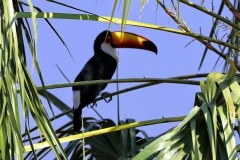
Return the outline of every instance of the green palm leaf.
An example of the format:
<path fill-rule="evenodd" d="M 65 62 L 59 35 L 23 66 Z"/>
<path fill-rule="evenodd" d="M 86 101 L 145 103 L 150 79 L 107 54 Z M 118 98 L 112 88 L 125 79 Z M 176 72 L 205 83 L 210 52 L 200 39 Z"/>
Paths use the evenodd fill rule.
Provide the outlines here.
<path fill-rule="evenodd" d="M 236 159 L 237 155 L 234 132 L 234 122 L 235 118 L 234 105 L 239 105 L 239 100 L 236 104 L 237 94 L 239 94 L 240 87 L 233 78 L 237 70 L 231 62 L 231 68 L 227 75 L 222 75 L 224 74 L 214 72 L 209 74 L 206 81 L 201 81 L 200 85 L 202 92 L 197 94 L 200 100 L 201 106 L 195 106 L 192 110 L 180 124 L 176 128 L 160 137 L 150 144 L 144 150 L 134 157 L 134 159 L 144 159 L 156 157 L 158 159 L 181 159 L 185 158 L 190 159 Z M 234 95 L 231 94 L 230 88 L 234 88 L 233 91 Z M 234 96 L 234 101 L 232 100 L 232 96 Z M 234 91 L 237 92 L 235 95 Z"/>

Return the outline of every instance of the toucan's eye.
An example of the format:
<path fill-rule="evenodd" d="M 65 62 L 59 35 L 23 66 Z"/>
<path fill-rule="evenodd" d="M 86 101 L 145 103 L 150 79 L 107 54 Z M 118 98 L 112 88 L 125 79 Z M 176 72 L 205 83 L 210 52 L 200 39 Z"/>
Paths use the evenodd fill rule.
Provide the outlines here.
<path fill-rule="evenodd" d="M 106 43 L 110 43 L 111 41 L 110 37 L 106 37 L 105 41 Z"/>

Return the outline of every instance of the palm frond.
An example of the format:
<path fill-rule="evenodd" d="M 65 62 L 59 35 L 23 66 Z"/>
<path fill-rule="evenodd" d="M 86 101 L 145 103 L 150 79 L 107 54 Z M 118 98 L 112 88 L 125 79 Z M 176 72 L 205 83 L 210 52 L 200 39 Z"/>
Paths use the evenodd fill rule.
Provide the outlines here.
<path fill-rule="evenodd" d="M 238 96 L 240 87 L 235 78 L 236 70 L 233 63 L 230 63 L 231 67 L 227 75 L 215 72 L 210 73 L 205 81 L 201 81 L 200 85 L 201 89 L 201 92 L 197 93 L 197 97 L 201 105 L 202 106 L 195 106 L 190 113 L 186 116 L 182 122 L 171 131 L 165 134 L 157 139 L 145 148 L 138 155 L 133 158 L 135 159 L 146 159 L 150 157 L 158 159 L 225 159 L 237 159 L 236 140 L 235 141 L 234 130 L 235 116 L 234 105 L 238 106 L 239 102 L 233 101 L 232 96 L 234 95 L 234 100 L 239 99 L 240 97 Z M 231 88 L 233 93 L 231 95 Z"/>

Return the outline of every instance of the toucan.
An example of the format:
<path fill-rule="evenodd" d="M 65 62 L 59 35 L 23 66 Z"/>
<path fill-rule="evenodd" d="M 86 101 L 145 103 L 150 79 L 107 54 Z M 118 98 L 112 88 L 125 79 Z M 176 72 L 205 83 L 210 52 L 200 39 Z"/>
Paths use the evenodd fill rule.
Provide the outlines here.
<path fill-rule="evenodd" d="M 88 61 L 80 72 L 76 77 L 74 82 L 96 80 L 102 80 L 111 79 L 116 69 L 119 59 L 118 55 L 115 48 L 135 48 L 147 50 L 151 51 L 157 54 L 157 48 L 155 44 L 146 38 L 133 33 L 117 31 L 113 33 L 107 30 L 100 33 L 96 38 L 94 42 L 94 54 Z M 74 86 L 72 87 L 73 93 L 73 111 L 74 109 L 73 125 L 74 131 L 79 131 L 82 126 L 81 117 L 82 113 L 82 109 L 92 103 L 102 90 L 106 88 L 107 84 L 96 84 L 98 85 Z"/>

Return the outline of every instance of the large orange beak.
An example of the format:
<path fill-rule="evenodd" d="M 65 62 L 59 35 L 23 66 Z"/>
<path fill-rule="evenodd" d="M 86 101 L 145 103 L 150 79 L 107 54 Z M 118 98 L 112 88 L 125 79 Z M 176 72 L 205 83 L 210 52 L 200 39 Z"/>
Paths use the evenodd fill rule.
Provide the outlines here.
<path fill-rule="evenodd" d="M 118 32 L 111 32 L 112 38 L 112 43 L 111 43 L 113 47 L 120 48 L 135 48 L 147 50 L 151 51 L 157 54 L 157 48 L 155 44 L 146 38 L 132 33 L 126 32 L 116 31 Z"/>

